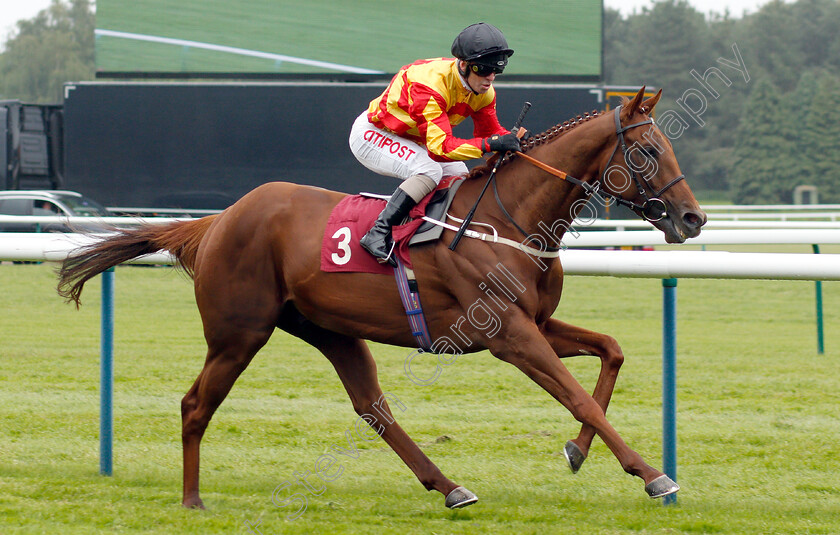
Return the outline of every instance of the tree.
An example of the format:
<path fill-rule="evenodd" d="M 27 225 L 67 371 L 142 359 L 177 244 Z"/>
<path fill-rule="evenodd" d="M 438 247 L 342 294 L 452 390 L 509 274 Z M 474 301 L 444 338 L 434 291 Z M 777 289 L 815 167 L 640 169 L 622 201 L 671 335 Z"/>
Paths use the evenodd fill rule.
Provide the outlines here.
<path fill-rule="evenodd" d="M 817 185 L 820 202 L 836 203 L 840 202 L 840 153 L 837 149 L 837 141 L 840 136 L 840 79 L 832 75 L 824 74 L 820 78 L 805 121 L 800 130 L 802 151 L 801 156 L 804 160 L 804 171 L 797 179 L 797 183 Z"/>
<path fill-rule="evenodd" d="M 708 62 L 707 28 L 703 16 L 684 0 L 659 0 L 649 9 L 644 7 L 641 13 L 629 16 L 623 26 L 608 18 L 608 32 L 622 31 L 618 38 L 609 37 L 607 41 L 609 48 L 605 62 L 610 67 L 608 83 L 627 85 L 657 85 L 675 92 L 684 90 L 691 80 L 688 74 L 691 69 Z"/>
<path fill-rule="evenodd" d="M 734 154 L 734 167 L 731 179 L 731 184 L 733 199 L 736 203 L 747 204 L 772 204 L 789 201 L 793 185 L 792 171 L 796 162 L 792 150 L 795 145 L 791 135 L 791 118 L 787 107 L 783 106 L 779 90 L 767 78 L 757 81 L 748 99 L 738 128 Z"/>
<path fill-rule="evenodd" d="M 665 88 L 665 97 L 656 110 L 660 113 L 670 109 L 680 112 L 675 103 L 686 88 L 698 86 L 690 74 L 691 68 L 701 73 L 709 66 L 720 67 L 717 58 L 732 59 L 732 44 L 737 44 L 750 77 L 748 84 L 734 78 L 731 87 L 717 87 L 721 97 L 709 100 L 704 116 L 705 126 L 693 125 L 673 144 L 682 168 L 696 190 L 729 190 L 735 202 L 790 202 L 794 185 L 822 180 L 820 195 L 822 199 L 831 199 L 840 184 L 840 177 L 832 173 L 835 150 L 825 144 L 838 137 L 829 133 L 835 94 L 840 94 L 831 82 L 816 96 L 817 80 L 825 75 L 840 76 L 840 3 L 836 0 L 770 0 L 756 13 L 733 19 L 728 13 L 703 16 L 681 0 L 659 0 L 640 12 L 625 18 L 608 10 L 605 15 L 605 80 L 607 84 L 659 86 Z M 757 137 L 758 121 L 767 121 L 763 133 Z M 758 169 L 767 162 L 775 162 L 777 169 Z M 766 98 L 782 100 L 774 106 L 767 105 Z M 778 142 L 777 149 L 750 144 L 770 144 Z M 762 80 L 773 87 L 765 85 L 757 92 L 757 86 Z M 753 109 L 745 114 L 748 98 Z M 752 162 L 754 154 L 764 155 Z M 758 114 L 762 101 L 766 108 Z M 818 172 L 814 166 L 821 161 Z"/>
<path fill-rule="evenodd" d="M 749 61 L 753 64 L 756 77 L 768 78 L 783 91 L 791 91 L 797 83 L 803 67 L 804 59 L 798 44 L 802 42 L 798 34 L 803 30 L 796 26 L 792 6 L 780 0 L 774 0 L 765 5 L 755 14 L 746 19 L 745 48 L 749 50 Z"/>
<path fill-rule="evenodd" d="M 792 125 L 786 125 L 790 130 L 793 139 L 795 159 L 792 165 L 791 173 L 793 177 L 794 183 L 791 187 L 802 184 L 813 184 L 812 177 L 814 172 L 813 163 L 807 155 L 809 141 L 806 134 L 807 125 L 812 122 L 810 116 L 812 111 L 816 111 L 813 105 L 817 96 L 819 84 L 819 76 L 814 71 L 807 71 L 803 75 L 794 91 L 788 94 L 783 100 L 783 104 L 786 105 L 793 121 Z"/>
<path fill-rule="evenodd" d="M 829 58 L 831 51 L 840 41 L 840 3 L 835 0 L 800 0 L 790 6 L 794 18 L 791 25 L 796 28 L 796 41 L 792 44 L 796 46 L 802 59 L 800 63 L 803 68 L 822 67 Z"/>
<path fill-rule="evenodd" d="M 603 57 L 604 79 L 612 83 L 621 74 L 617 74 L 622 67 L 624 63 L 629 60 L 622 54 L 627 50 L 626 46 L 628 26 L 626 22 L 621 16 L 619 11 L 609 8 L 605 8 L 603 20 L 603 38 L 604 46 Z"/>
<path fill-rule="evenodd" d="M 61 100 L 63 84 L 68 81 L 93 79 L 94 75 L 94 34 L 95 20 L 89 0 L 70 0 L 69 4 L 61 0 L 53 0 L 51 5 L 37 14 L 33 19 L 18 21 L 16 33 L 5 42 L 5 51 L 0 56 L 0 97 L 38 103 L 57 102 Z"/>

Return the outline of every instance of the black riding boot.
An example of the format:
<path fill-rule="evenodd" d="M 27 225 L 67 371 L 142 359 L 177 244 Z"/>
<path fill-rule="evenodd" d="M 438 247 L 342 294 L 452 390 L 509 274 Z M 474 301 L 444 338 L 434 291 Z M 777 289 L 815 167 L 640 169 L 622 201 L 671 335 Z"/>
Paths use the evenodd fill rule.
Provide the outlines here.
<path fill-rule="evenodd" d="M 360 240 L 360 245 L 382 263 L 387 262 L 396 267 L 396 261 L 392 253 L 393 243 L 391 237 L 392 227 L 400 223 L 416 203 L 402 188 L 397 188 L 371 229 Z"/>

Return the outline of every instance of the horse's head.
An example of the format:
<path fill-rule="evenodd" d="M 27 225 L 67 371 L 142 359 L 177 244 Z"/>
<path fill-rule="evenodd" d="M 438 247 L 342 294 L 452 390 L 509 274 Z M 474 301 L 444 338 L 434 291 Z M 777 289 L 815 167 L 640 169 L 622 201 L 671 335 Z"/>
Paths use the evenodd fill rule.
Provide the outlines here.
<path fill-rule="evenodd" d="M 661 96 L 661 89 L 654 97 L 644 100 L 644 86 L 633 99 L 619 107 L 613 114 L 617 139 L 615 147 L 601 172 L 603 188 L 626 201 L 632 210 L 663 232 L 668 243 L 683 243 L 686 238 L 698 236 L 707 216 L 700 208 L 681 171 L 669 140 L 659 129 L 651 117 L 652 111 Z"/>

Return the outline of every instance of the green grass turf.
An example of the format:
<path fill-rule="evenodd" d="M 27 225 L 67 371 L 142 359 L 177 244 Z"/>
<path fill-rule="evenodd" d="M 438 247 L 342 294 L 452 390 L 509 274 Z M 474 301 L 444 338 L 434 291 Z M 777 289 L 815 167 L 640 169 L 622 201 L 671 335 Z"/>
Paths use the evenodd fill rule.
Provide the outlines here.
<path fill-rule="evenodd" d="M 342 459 L 343 473 L 317 496 L 309 494 L 307 510 L 295 521 L 284 520 L 293 510 L 274 506 L 271 492 L 296 472 L 313 471 L 317 459 L 333 445 L 346 445 L 345 433 L 357 418 L 332 368 L 315 350 L 278 331 L 247 369 L 213 419 L 203 442 L 202 487 L 207 512 L 181 509 L 180 399 L 201 368 L 205 346 L 189 280 L 171 268 L 119 267 L 116 272 L 115 429 L 114 477 L 98 476 L 99 344 L 99 279 L 88 284 L 79 312 L 55 296 L 53 266 L 1 264 L 0 273 L 0 533 L 248 533 L 247 521 L 262 533 L 580 533 L 595 534 L 754 533 L 773 534 L 840 533 L 840 417 L 840 379 L 836 371 L 840 349 L 840 285 L 825 282 L 826 355 L 816 356 L 813 282 L 681 280 L 678 287 L 678 479 L 682 487 L 676 506 L 666 506 L 645 496 L 642 481 L 626 474 L 598 438 L 580 473 L 571 475 L 560 452 L 564 441 L 577 435 L 578 425 L 562 407 L 518 371 L 484 352 L 459 358 L 430 386 L 415 385 L 402 374 L 407 349 L 372 344 L 384 390 L 397 396 L 407 407 L 396 418 L 447 476 L 477 493 L 481 501 L 463 510 L 447 511 L 439 494 L 427 493 L 384 442 L 359 442 L 359 459 Z M 556 317 L 616 336 L 627 357 L 607 416 L 626 441 L 650 463 L 661 467 L 661 285 L 660 280 L 570 277 Z M 568 359 L 567 365 L 588 389 L 598 373 L 595 358 Z"/>

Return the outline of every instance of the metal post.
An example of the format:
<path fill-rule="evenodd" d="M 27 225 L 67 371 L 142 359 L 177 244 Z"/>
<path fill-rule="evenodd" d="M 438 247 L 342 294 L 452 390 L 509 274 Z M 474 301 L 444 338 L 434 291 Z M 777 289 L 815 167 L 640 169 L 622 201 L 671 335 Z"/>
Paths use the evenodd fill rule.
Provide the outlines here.
<path fill-rule="evenodd" d="M 823 318 L 822 291 L 822 281 L 819 280 L 815 281 L 816 303 L 817 336 L 817 348 L 820 355 L 824 354 L 824 341 Z M 815 254 L 820 254 L 819 244 L 813 244 L 812 247 Z"/>
<path fill-rule="evenodd" d="M 100 398 L 100 474 L 110 476 L 114 473 L 112 461 L 113 453 L 113 349 L 114 323 L 114 268 L 111 268 L 102 273 L 101 324 L 101 356 L 100 369 L 101 375 Z"/>
<path fill-rule="evenodd" d="M 672 480 L 677 481 L 676 412 L 676 345 L 677 323 L 676 313 L 677 297 L 677 278 L 662 279 L 663 293 L 663 470 Z M 676 494 L 672 494 L 664 498 L 664 505 L 676 503 Z"/>

